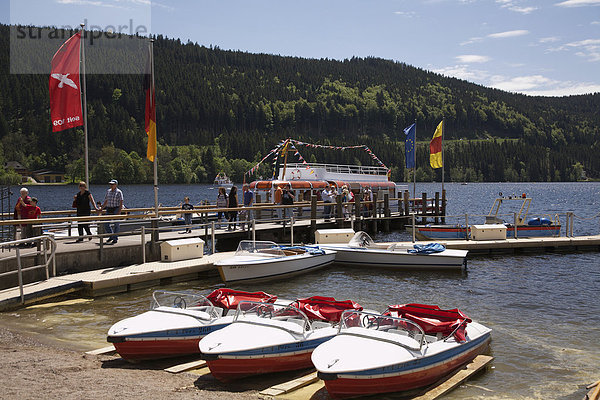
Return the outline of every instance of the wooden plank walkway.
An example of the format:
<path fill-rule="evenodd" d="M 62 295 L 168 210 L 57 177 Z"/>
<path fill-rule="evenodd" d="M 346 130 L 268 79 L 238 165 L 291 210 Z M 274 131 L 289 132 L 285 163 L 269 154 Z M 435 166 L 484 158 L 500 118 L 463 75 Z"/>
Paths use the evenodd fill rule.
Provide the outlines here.
<path fill-rule="evenodd" d="M 600 235 L 592 235 L 594 236 L 562 237 L 528 238 L 497 240 L 476 241 L 472 240 L 441 240 L 436 242 L 444 244 L 447 248 L 469 250 L 469 252 L 477 254 L 487 254 L 501 252 L 512 252 L 521 250 L 530 252 L 559 251 L 587 250 L 596 251 L 600 251 Z M 431 241 L 418 243 L 427 243 Z"/>

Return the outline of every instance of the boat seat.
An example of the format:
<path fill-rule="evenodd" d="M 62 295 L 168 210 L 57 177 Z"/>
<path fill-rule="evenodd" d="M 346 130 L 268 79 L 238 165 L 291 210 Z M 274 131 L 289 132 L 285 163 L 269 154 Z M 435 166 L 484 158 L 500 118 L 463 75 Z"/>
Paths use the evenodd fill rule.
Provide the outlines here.
<path fill-rule="evenodd" d="M 312 321 L 311 324 L 313 329 L 317 329 L 329 327 L 333 326 L 329 323 L 322 321 Z"/>

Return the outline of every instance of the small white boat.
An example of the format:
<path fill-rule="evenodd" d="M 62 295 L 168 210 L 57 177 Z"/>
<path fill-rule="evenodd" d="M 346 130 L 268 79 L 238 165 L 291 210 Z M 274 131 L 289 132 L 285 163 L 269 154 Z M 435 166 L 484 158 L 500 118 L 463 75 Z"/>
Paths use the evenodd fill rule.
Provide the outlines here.
<path fill-rule="evenodd" d="M 362 307 L 352 301 L 337 301 L 333 298 L 316 296 L 306 299 L 298 300 L 289 306 L 251 302 L 240 302 L 232 324 L 205 337 L 200 343 L 201 358 L 205 359 L 213 377 L 224 382 L 252 375 L 288 371 L 312 367 L 311 354 L 314 349 L 337 334 L 338 329 L 332 325 L 338 321 L 345 309 L 362 309 Z"/>
<path fill-rule="evenodd" d="M 359 230 L 347 244 L 319 244 L 321 248 L 336 251 L 335 261 L 342 264 L 351 265 L 400 269 L 456 269 L 460 270 L 465 269 L 468 250 L 448 249 L 441 245 L 434 246 L 430 245 L 418 245 L 378 244 L 366 233 Z M 433 248 L 437 251 L 430 252 Z"/>
<path fill-rule="evenodd" d="M 198 344 L 201 338 L 212 332 L 229 325 L 233 320 L 233 315 L 228 315 L 228 310 L 235 310 L 239 302 L 243 300 L 253 300 L 265 303 L 271 303 L 277 301 L 277 297 L 263 292 L 255 292 L 251 293 L 222 288 L 214 291 L 206 297 L 197 293 L 183 292 L 155 291 L 152 297 L 151 310 L 139 315 L 122 320 L 114 324 L 108 331 L 107 341 L 113 343 L 120 356 L 127 360 L 137 360 L 165 358 L 199 353 Z M 282 301 L 285 305 L 291 302 Z"/>
<path fill-rule="evenodd" d="M 222 173 L 217 174 L 214 180 L 214 185 L 217 187 L 231 188 L 233 185 L 233 183 L 227 176 L 224 172 L 220 172 Z"/>
<path fill-rule="evenodd" d="M 290 276 L 308 272 L 321 268 L 333 262 L 335 257 L 335 251 L 325 250 L 315 246 L 281 246 L 269 241 L 257 241 L 245 240 L 240 242 L 234 256 L 215 262 L 222 280 L 227 283 L 250 280 L 265 280 Z"/>
<path fill-rule="evenodd" d="M 457 309 L 443 311 L 436 306 L 416 304 L 390 306 L 385 313 L 380 315 L 357 311 L 347 311 L 342 315 L 338 335 L 317 347 L 312 354 L 312 361 L 332 398 L 346 398 L 384 393 L 409 391 L 429 386 L 461 367 L 486 350 L 491 340 L 491 329 L 472 321 Z"/>

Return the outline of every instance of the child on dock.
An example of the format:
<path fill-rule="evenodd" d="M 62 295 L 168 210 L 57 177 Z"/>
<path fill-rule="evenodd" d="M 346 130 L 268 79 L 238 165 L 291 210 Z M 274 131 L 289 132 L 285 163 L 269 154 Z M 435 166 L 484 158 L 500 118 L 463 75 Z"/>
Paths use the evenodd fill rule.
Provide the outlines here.
<path fill-rule="evenodd" d="M 183 214 L 184 220 L 186 227 L 185 233 L 191 233 L 191 229 L 190 225 L 192 224 L 192 213 L 188 212 Z M 182 206 L 183 211 L 184 210 L 191 210 L 195 207 L 190 203 L 190 200 L 188 196 L 184 197 L 184 202 Z"/>

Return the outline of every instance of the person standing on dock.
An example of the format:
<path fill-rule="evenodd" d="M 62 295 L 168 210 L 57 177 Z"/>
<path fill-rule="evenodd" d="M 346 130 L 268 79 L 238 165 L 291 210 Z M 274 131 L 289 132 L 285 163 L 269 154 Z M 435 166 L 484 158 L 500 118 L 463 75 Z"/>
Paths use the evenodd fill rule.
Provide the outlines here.
<path fill-rule="evenodd" d="M 19 198 L 19 202 L 21 203 L 21 217 L 24 219 L 36 219 L 40 218 L 41 214 L 41 209 L 37 205 L 38 201 L 36 197 L 32 197 L 29 203 L 25 203 L 22 198 Z M 24 226 L 25 231 L 24 238 L 29 238 L 41 235 L 41 228 L 34 228 L 33 224 L 28 224 Z M 35 244 L 31 242 L 30 246 L 34 246 Z"/>
<path fill-rule="evenodd" d="M 192 218 L 192 214 L 191 212 L 187 212 L 183 214 L 184 220 L 186 227 L 185 233 L 191 233 Z M 190 203 L 190 199 L 187 195 L 185 198 L 184 196 L 184 202 L 182 205 L 182 209 L 187 211 L 192 210 L 193 210 L 194 206 Z"/>
<path fill-rule="evenodd" d="M 249 188 L 249 184 L 243 184 L 243 206 L 248 208 L 253 206 L 254 202 L 254 194 Z M 248 226 L 250 229 L 250 223 L 254 218 L 253 210 L 247 209 L 244 214 L 243 220 L 248 222 Z M 241 222 L 241 229 L 245 231 L 246 224 L 245 222 Z"/>
<path fill-rule="evenodd" d="M 220 209 L 223 208 L 227 208 L 228 204 L 228 199 L 225 187 L 219 187 L 216 202 L 216 207 Z M 217 216 L 217 221 L 219 224 L 216 228 L 222 228 L 221 222 L 223 222 L 228 219 L 227 216 L 227 212 L 222 211 L 218 211 Z"/>
<path fill-rule="evenodd" d="M 282 190 L 281 186 L 277 186 L 277 187 L 274 193 L 274 204 L 277 205 L 281 205 L 282 199 L 283 190 Z M 282 210 L 281 208 L 277 208 L 277 216 L 278 220 L 277 223 L 281 223 L 282 215 Z"/>
<path fill-rule="evenodd" d="M 24 187 L 20 189 L 20 196 L 18 199 L 14 209 L 14 214 L 13 219 L 22 219 L 22 204 L 30 204 L 31 199 L 28 195 L 29 192 L 27 188 Z M 26 238 L 25 225 L 15 225 L 15 239 L 20 239 Z M 20 227 L 20 236 L 17 238 L 17 227 Z"/>
<path fill-rule="evenodd" d="M 229 193 L 228 200 L 228 208 L 237 208 L 238 206 L 237 190 L 236 186 L 232 186 Z M 235 221 L 237 221 L 238 211 L 237 210 L 233 211 L 229 211 L 229 216 L 228 220 L 230 223 L 227 230 L 235 230 L 236 228 Z"/>
<path fill-rule="evenodd" d="M 90 216 L 92 207 L 93 207 L 96 212 L 98 209 L 91 193 L 87 190 L 87 186 L 85 182 L 81 181 L 79 184 L 79 192 L 74 196 L 73 207 L 77 209 L 76 216 Z M 78 222 L 78 233 L 80 237 L 75 242 L 84 242 L 82 237 L 85 229 L 87 235 L 91 237 L 87 238 L 92 241 L 90 226 L 89 222 Z"/>
<path fill-rule="evenodd" d="M 328 185 L 322 192 L 321 195 L 322 199 L 326 205 L 324 207 L 324 217 L 325 221 L 329 221 L 331 219 L 332 211 L 332 206 L 326 204 L 331 204 L 332 203 L 334 198 L 334 194 L 331 186 Z"/>
<path fill-rule="evenodd" d="M 102 209 L 105 209 L 107 215 L 120 215 L 123 207 L 123 195 L 121 190 L 117 188 L 118 184 L 118 180 L 114 179 L 109 182 L 110 187 L 107 192 L 104 201 L 102 205 Z M 119 231 L 120 224 L 116 221 L 110 222 L 105 223 L 105 233 L 114 233 L 105 244 L 115 244 L 118 240 L 118 236 L 116 235 Z"/>

